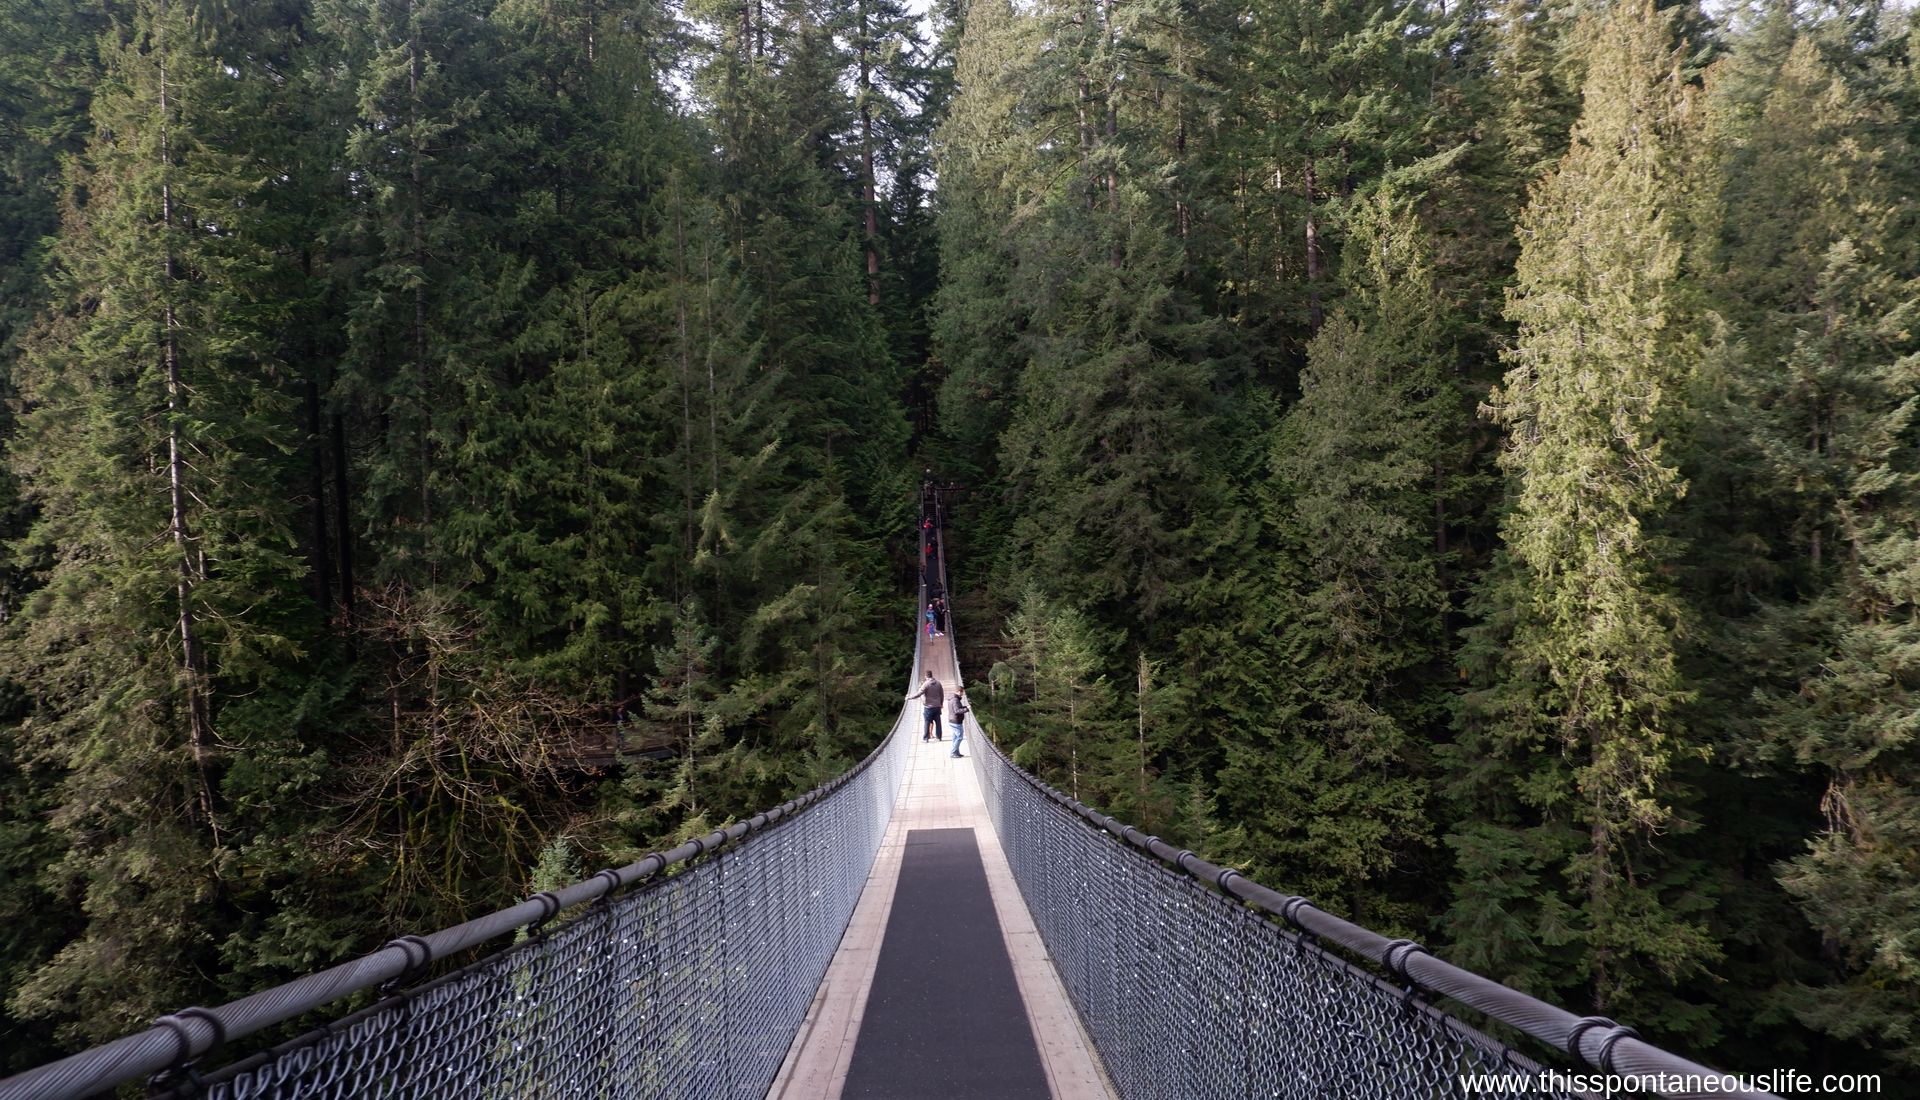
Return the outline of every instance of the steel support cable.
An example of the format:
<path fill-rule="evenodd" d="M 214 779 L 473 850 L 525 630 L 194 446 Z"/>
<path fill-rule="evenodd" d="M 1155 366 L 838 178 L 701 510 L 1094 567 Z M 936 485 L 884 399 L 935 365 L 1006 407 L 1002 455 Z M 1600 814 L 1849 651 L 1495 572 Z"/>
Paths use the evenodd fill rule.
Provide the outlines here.
<path fill-rule="evenodd" d="M 806 822 L 815 807 L 829 815 L 820 821 L 851 824 L 863 838 L 835 849 L 842 865 L 865 860 L 856 873 L 846 865 L 835 878 L 864 881 L 904 772 L 902 753 L 889 753 L 913 721 L 905 705 L 891 731 L 867 757 L 840 776 L 780 806 L 620 868 L 607 869 L 560 890 L 540 893 L 519 904 L 428 935 L 399 937 L 368 955 L 214 1008 L 189 1008 L 164 1016 L 148 1029 L 1 1080 L 0 1100 L 69 1100 L 90 1096 L 144 1076 L 194 1065 L 215 1046 L 255 1033 L 351 995 L 371 990 L 386 992 L 421 975 L 434 961 L 449 958 L 528 926 L 541 925 L 573 906 L 610 900 L 628 887 L 646 887 L 614 903 L 642 909 L 646 891 L 669 887 L 686 874 L 664 875 L 670 869 L 702 870 L 727 855 L 745 853 L 780 834 L 780 826 Z M 511 951 L 504 951 L 405 994 L 395 996 L 220 1071 L 224 1078 L 240 1068 L 255 1069 L 272 1056 L 312 1061 L 308 1047 L 352 1030 L 386 1026 L 381 1019 L 412 1014 L 411 998 L 437 996 Z M 826 943 L 807 954 L 822 975 L 858 893 L 839 887 L 820 899 L 819 915 L 839 921 L 838 928 L 807 930 Z M 799 1007 L 791 1026 L 796 1029 L 819 977 L 803 993 L 783 989 L 783 1008 Z M 822 893 L 818 875 L 793 881 L 811 899 Z M 360 1085 L 342 1079 L 328 1095 L 359 1095 Z M 654 923 L 678 921 L 670 902 L 661 902 L 664 911 L 648 917 Z M 778 1056 L 759 1051 L 753 1061 L 777 1071 Z M 803 855 L 833 843 L 829 838 L 807 842 Z M 568 928 L 597 919 L 591 912 L 566 924 Z M 536 974 L 507 980 L 507 985 L 537 981 Z M 922 657 L 916 640 L 914 668 L 917 676 Z M 850 799 L 855 803 L 839 815 L 834 807 Z M 526 998 L 524 991 L 508 988 L 504 996 Z M 411 1095 L 384 1086 L 380 1095 Z M 542 963 L 541 973 L 557 969 Z"/>
<path fill-rule="evenodd" d="M 1173 1023 L 1165 1007 L 1189 975 L 1168 970 L 1161 940 L 1134 952 L 1148 967 L 1130 992 L 1111 984 L 1124 979 L 1110 963 L 1128 952 L 1112 945 L 1123 933 L 1113 912 L 1084 904 L 1099 893 L 1091 881 L 1072 882 L 1073 865 L 1041 854 L 1063 849 L 1049 832 L 1076 821 L 1155 861 L 1157 866 L 1205 889 L 1197 898 L 1173 898 L 1170 906 L 1245 903 L 1293 932 L 1298 954 L 1350 984 L 1430 1018 L 1433 1025 L 1488 1053 L 1495 1061 L 1477 1068 L 1531 1074 L 1540 1068 L 1423 999 L 1429 994 L 1447 997 L 1570 1055 L 1580 1072 L 1722 1081 L 1730 1075 L 1665 1051 L 1611 1020 L 1583 1017 L 1443 961 L 1418 943 L 1383 936 L 1318 908 L 1305 898 L 1281 893 L 1077 802 L 1014 764 L 969 716 L 988 811 L 1043 938 L 1062 971 L 1062 980 L 1098 1045 L 1101 1035 L 1131 1035 L 1130 1046 L 1142 1050 L 1201 1041 L 1191 1034 L 1177 1037 L 1155 1025 Z M 1099 1046 L 1110 1072 L 1125 1096 L 1199 1095 L 1192 1080 L 1168 1079 L 1157 1062 L 1152 1073 L 1129 1064 L 1128 1051 Z M 957 626 L 941 538 L 938 569 L 947 598 L 947 626 L 956 690 L 963 685 L 957 657 Z M 1332 944 L 1381 966 L 1399 987 L 1321 951 L 1317 943 Z M 1771 1092 L 1712 1090 L 1666 1092 L 1679 1100 L 1701 1097 L 1779 1100 Z M 1127 1021 L 1119 998 L 1130 994 L 1152 1007 L 1132 1009 L 1162 1020 Z M 1141 921 L 1135 931 L 1160 935 L 1179 921 Z M 1300 1082 L 1299 1096 L 1321 1096 L 1326 1083 Z M 1216 974 L 1207 996 L 1219 1003 L 1228 984 Z M 1295 1035 L 1296 1045 L 1325 1044 L 1326 1036 Z M 1041 797 L 1029 802 L 1009 792 L 1022 786 Z M 1238 1079 L 1249 1089 L 1265 1088 L 1248 1077 L 1249 1062 Z M 1242 993 L 1245 1009 L 1257 1008 L 1258 997 Z M 1218 1055 L 1224 1058 L 1247 1058 L 1243 1050 Z M 1126 1088 L 1126 1081 L 1138 1078 L 1143 1088 Z M 1270 1032 L 1283 1025 L 1263 1020 Z"/>

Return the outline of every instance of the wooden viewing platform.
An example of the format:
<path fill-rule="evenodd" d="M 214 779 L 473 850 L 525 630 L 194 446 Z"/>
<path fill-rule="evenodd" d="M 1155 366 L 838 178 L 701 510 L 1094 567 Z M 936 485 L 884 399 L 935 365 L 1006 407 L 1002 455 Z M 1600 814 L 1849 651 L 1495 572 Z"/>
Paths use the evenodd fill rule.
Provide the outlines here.
<path fill-rule="evenodd" d="M 769 1095 L 776 1100 L 833 1100 L 842 1096 L 960 1100 L 1112 1100 L 1114 1095 L 1015 884 L 981 794 L 968 735 L 964 759 L 951 758 L 951 728 L 942 717 L 943 741 L 921 742 L 916 731 L 922 703 L 909 702 L 910 757 L 894 813 L 847 931 Z M 950 700 L 958 682 L 949 639 L 922 637 L 923 666 L 937 674 Z"/>

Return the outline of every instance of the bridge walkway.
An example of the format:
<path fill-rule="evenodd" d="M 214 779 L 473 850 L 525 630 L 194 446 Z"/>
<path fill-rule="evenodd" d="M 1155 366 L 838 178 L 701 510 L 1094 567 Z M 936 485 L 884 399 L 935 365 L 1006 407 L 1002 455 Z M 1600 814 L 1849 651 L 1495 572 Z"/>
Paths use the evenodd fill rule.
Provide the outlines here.
<path fill-rule="evenodd" d="M 1032 1095 L 1067 1100 L 1112 1100 L 1113 1092 L 1029 915 L 987 813 L 972 758 L 953 759 L 951 740 L 921 743 L 917 731 L 921 704 L 914 700 L 907 712 L 910 757 L 894 814 L 846 933 L 769 1095 L 774 1100 L 830 1100 L 855 1096 L 1014 1100 Z M 921 636 L 922 659 L 951 695 L 959 681 L 948 639 Z M 976 846 L 997 928 L 968 927 L 967 913 L 985 914 L 986 900 L 969 897 L 968 836 Z M 946 1018 L 902 1019 L 900 1013 L 932 1007 Z M 925 928 L 917 919 L 925 912 L 939 913 L 945 924 Z M 996 978 L 1010 961 L 1013 990 Z M 1004 960 L 991 949 L 1004 945 Z"/>

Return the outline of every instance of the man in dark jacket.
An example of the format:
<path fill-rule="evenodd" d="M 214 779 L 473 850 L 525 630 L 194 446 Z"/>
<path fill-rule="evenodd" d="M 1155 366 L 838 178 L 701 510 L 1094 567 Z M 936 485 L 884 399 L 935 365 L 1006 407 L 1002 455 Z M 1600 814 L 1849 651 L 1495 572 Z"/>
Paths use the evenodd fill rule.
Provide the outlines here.
<path fill-rule="evenodd" d="M 950 719 L 955 735 L 951 757 L 962 757 L 961 747 L 965 734 L 964 725 L 969 709 L 964 692 L 957 692 L 952 704 Z"/>

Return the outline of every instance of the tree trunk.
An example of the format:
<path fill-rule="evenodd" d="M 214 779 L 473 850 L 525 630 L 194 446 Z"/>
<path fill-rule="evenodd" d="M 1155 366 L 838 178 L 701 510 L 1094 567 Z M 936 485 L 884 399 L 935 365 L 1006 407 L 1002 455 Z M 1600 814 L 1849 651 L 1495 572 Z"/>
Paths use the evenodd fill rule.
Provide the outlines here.
<path fill-rule="evenodd" d="M 1321 293 L 1321 282 L 1323 275 L 1323 262 L 1315 204 L 1317 200 L 1317 174 L 1315 162 L 1309 157 L 1305 171 L 1306 220 L 1305 225 L 1306 257 L 1306 270 L 1308 286 L 1308 314 L 1310 333 L 1317 334 L 1323 326 L 1324 314 Z"/>
<path fill-rule="evenodd" d="M 1118 195 L 1118 103 L 1119 93 L 1118 66 L 1111 10 L 1111 0 L 1102 0 L 1098 7 L 1101 23 L 1107 63 L 1110 73 L 1104 95 L 1105 132 L 1104 149 L 1107 160 L 1105 178 L 1109 214 L 1113 221 L 1114 233 L 1109 253 L 1110 266 L 1120 268 L 1124 261 L 1123 238 L 1120 233 L 1120 215 Z"/>
<path fill-rule="evenodd" d="M 718 406 L 715 360 L 710 350 L 705 356 L 708 398 L 708 420 L 709 494 L 717 492 L 719 479 L 718 466 L 719 447 L 717 418 Z M 711 249 L 703 251 L 703 278 L 707 296 L 703 316 L 710 328 L 714 315 L 712 296 L 714 285 Z"/>
<path fill-rule="evenodd" d="M 313 579 L 312 594 L 316 604 L 323 615 L 330 615 L 333 600 L 331 589 L 332 572 L 325 494 L 325 441 L 323 433 L 319 387 L 315 379 L 309 377 L 304 381 L 305 430 L 309 455 L 308 472 L 311 532 L 310 567 Z"/>
<path fill-rule="evenodd" d="M 1820 521 L 1817 517 L 1811 528 L 1809 551 L 1811 564 L 1817 571 L 1823 563 L 1823 543 Z M 1821 440 L 1821 427 L 1817 396 L 1813 402 L 1809 444 L 1811 453 L 1817 461 L 1822 449 Z"/>
<path fill-rule="evenodd" d="M 206 677 L 193 606 L 200 565 L 189 524 L 183 427 L 186 417 L 186 393 L 182 378 L 178 338 L 178 320 L 174 299 L 177 276 L 173 236 L 173 192 L 171 184 L 170 94 L 166 32 L 167 4 L 163 0 L 159 8 L 162 37 L 157 45 L 159 86 L 161 199 L 163 325 L 161 347 L 167 399 L 168 431 L 169 532 L 177 555 L 176 595 L 189 728 L 189 745 L 198 778 L 197 802 L 217 847 L 220 842 L 219 827 L 215 818 L 209 757 L 211 737 L 209 706 L 205 694 Z"/>
<path fill-rule="evenodd" d="M 1070 679 L 1067 685 L 1067 692 L 1069 727 L 1070 766 L 1070 784 L 1072 797 L 1078 802 L 1080 793 L 1078 785 L 1078 754 L 1077 697 L 1077 684 Z"/>
<path fill-rule="evenodd" d="M 1137 714 L 1137 743 L 1138 755 L 1136 816 L 1140 818 L 1144 827 L 1150 824 L 1145 813 L 1147 800 L 1147 746 L 1146 742 L 1147 712 L 1147 702 L 1152 686 L 1151 667 L 1143 651 L 1137 654 L 1136 710 Z"/>
<path fill-rule="evenodd" d="M 422 417 L 418 442 L 419 462 L 420 524 L 423 532 L 431 530 L 433 522 L 431 488 L 432 449 L 431 430 L 431 402 L 432 384 L 427 365 L 427 339 L 426 252 L 424 226 L 424 186 L 421 158 L 419 84 L 423 75 L 422 53 L 412 0 L 408 4 L 410 142 L 410 251 L 416 274 L 413 298 L 413 370 L 418 381 L 417 390 L 410 396 L 419 403 L 417 413 Z M 429 554 L 430 577 L 437 580 L 437 571 Z"/>
<path fill-rule="evenodd" d="M 1084 196 L 1085 203 L 1089 211 L 1094 210 L 1096 190 L 1091 161 L 1093 145 L 1093 127 L 1088 117 L 1090 92 L 1089 82 L 1083 73 L 1078 85 L 1077 117 L 1079 134 Z"/>
<path fill-rule="evenodd" d="M 1593 861 L 1592 877 L 1588 884 L 1588 917 L 1593 920 L 1606 912 L 1609 906 L 1609 894 L 1608 854 L 1610 843 L 1608 827 L 1603 819 L 1595 821 L 1590 830 L 1590 857 Z M 1598 947 L 1593 953 L 1591 967 L 1594 1012 L 1603 1016 L 1607 1013 L 1611 996 L 1608 973 L 1611 960 L 1611 950 Z M 1594 811 L 1597 815 L 1603 812 L 1596 807 Z"/>
<path fill-rule="evenodd" d="M 1174 208 L 1176 231 L 1182 242 L 1188 271 L 1192 269 L 1191 216 L 1190 207 L 1183 188 L 1176 193 Z M 1186 162 L 1187 142 L 1187 130 L 1185 117 L 1183 113 L 1177 126 L 1175 144 L 1176 162 L 1183 170 Z"/>
<path fill-rule="evenodd" d="M 331 617 L 333 601 L 332 592 L 333 568 L 331 560 L 325 493 L 327 456 L 321 409 L 321 394 L 319 382 L 310 372 L 303 381 L 304 427 L 308 452 L 308 484 L 311 546 L 309 552 L 313 599 L 324 617 Z M 315 349 L 311 329 L 303 329 L 301 343 L 302 359 L 311 371 L 319 357 Z M 310 281 L 313 276 L 313 258 L 311 250 L 302 250 L 302 275 Z"/>
<path fill-rule="evenodd" d="M 879 258 L 877 248 L 877 206 L 870 107 L 863 103 L 862 112 L 866 256 L 869 305 L 878 306 L 880 302 Z"/>
<path fill-rule="evenodd" d="M 862 158 L 865 241 L 869 304 L 876 307 L 880 301 L 879 260 L 877 249 L 877 209 L 871 98 L 873 93 L 870 58 L 870 32 L 867 7 L 863 1 L 860 10 L 859 77 L 861 98 L 860 113 L 862 132 Z"/>
<path fill-rule="evenodd" d="M 344 416 L 336 410 L 330 417 L 331 452 L 333 485 L 335 556 L 338 570 L 343 632 L 350 634 L 355 612 L 355 597 L 350 518 L 350 481 Z"/>
<path fill-rule="evenodd" d="M 688 319 L 684 181 L 676 180 L 674 203 L 677 356 L 682 397 L 683 562 L 691 562 L 696 552 L 697 517 L 695 511 L 695 460 L 693 430 L 691 350 Z M 686 585 L 679 585 L 676 594 L 676 603 L 687 596 Z"/>

